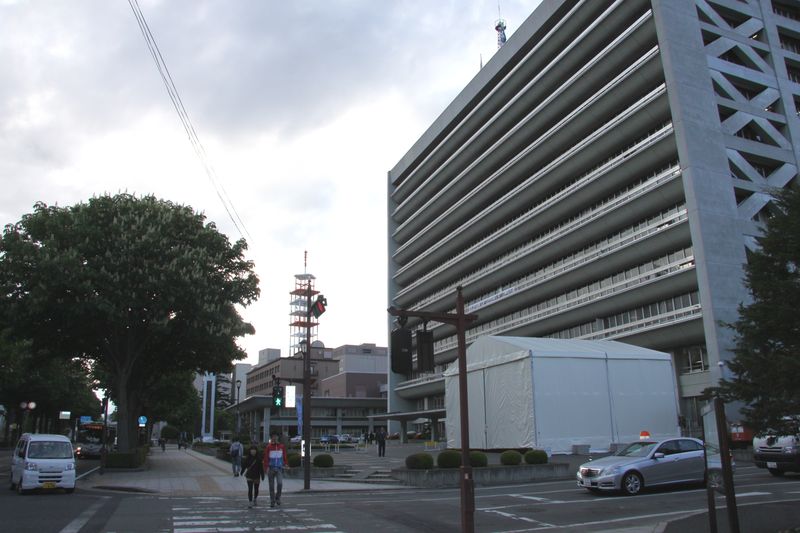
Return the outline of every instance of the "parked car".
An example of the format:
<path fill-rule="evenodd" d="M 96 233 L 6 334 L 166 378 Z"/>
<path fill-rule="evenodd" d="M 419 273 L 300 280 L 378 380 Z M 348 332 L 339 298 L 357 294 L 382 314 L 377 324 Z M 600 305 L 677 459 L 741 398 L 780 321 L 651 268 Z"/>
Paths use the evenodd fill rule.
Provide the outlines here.
<path fill-rule="evenodd" d="M 800 472 L 800 435 L 782 435 L 770 434 L 753 438 L 754 463 L 758 468 L 766 468 L 772 476 L 781 476 L 786 472 Z"/>
<path fill-rule="evenodd" d="M 302 435 L 297 435 L 290 438 L 290 443 L 294 444 L 298 444 L 301 443 L 302 439 Z"/>
<path fill-rule="evenodd" d="M 702 441 L 692 438 L 671 438 L 662 440 L 643 440 L 630 444 L 616 454 L 586 463 L 580 466 L 576 475 L 578 486 L 594 492 L 601 491 L 621 491 L 629 495 L 638 494 L 643 488 L 678 483 L 703 483 L 706 475 L 705 455 Z"/>
<path fill-rule="evenodd" d="M 320 437 L 320 443 L 325 444 L 334 444 L 339 442 L 339 438 L 338 435 L 333 434 L 335 435 L 324 435 Z"/>
<path fill-rule="evenodd" d="M 63 435 L 49 434 L 22 434 L 14 449 L 11 462 L 11 469 L 10 488 L 15 489 L 22 494 L 34 489 L 49 489 L 64 488 L 68 494 L 74 491 L 76 480 L 75 459 L 72 445 L 69 439 Z"/>
<path fill-rule="evenodd" d="M 342 434 L 337 438 L 339 438 L 339 442 L 344 443 L 349 443 L 354 441 L 353 437 L 349 434 Z"/>

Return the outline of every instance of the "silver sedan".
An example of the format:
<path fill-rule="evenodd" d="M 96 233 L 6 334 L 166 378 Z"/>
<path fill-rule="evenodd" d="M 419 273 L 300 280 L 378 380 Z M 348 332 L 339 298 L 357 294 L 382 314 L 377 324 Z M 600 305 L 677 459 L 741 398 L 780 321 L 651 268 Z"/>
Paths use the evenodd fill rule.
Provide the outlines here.
<path fill-rule="evenodd" d="M 676 483 L 701 483 L 705 481 L 706 472 L 703 442 L 693 438 L 673 438 L 662 440 L 642 440 L 631 444 L 616 454 L 583 464 L 579 468 L 577 474 L 577 485 L 594 492 L 601 491 L 621 491 L 629 495 L 638 494 L 643 488 Z"/>

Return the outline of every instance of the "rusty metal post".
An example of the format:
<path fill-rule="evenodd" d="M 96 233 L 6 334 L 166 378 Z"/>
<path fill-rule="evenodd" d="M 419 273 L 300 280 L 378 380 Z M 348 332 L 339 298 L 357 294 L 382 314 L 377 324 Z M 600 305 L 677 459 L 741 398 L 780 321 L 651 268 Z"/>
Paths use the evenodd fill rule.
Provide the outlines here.
<path fill-rule="evenodd" d="M 311 344 L 310 340 L 311 332 L 311 281 L 308 279 L 306 290 L 306 333 L 305 352 L 303 355 L 303 411 L 302 415 L 303 421 L 303 439 L 305 447 L 305 454 L 303 458 L 304 472 L 304 490 L 310 490 L 311 468 L 311 388 Z"/>
<path fill-rule="evenodd" d="M 462 289 L 459 285 L 457 292 L 457 324 L 459 379 L 460 419 L 461 441 L 461 456 L 462 460 L 460 485 L 461 491 L 461 517 L 462 533 L 474 533 L 474 485 L 473 474 L 469 454 L 469 424 L 466 351 L 466 343 L 465 339 L 466 325 Z"/>
<path fill-rule="evenodd" d="M 719 437 L 720 452 L 728 518 L 729 522 L 729 531 L 732 533 L 740 533 L 737 508 L 734 487 L 733 475 L 729 448 L 728 437 L 729 432 L 727 426 L 723 400 L 719 397 L 714 397 L 714 407 L 717 430 Z"/>

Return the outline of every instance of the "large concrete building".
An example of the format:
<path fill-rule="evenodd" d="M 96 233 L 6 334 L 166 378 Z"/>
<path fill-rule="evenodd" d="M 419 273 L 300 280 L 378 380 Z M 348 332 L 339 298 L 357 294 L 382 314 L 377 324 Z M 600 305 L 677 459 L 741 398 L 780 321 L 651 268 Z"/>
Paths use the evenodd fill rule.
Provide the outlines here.
<path fill-rule="evenodd" d="M 797 185 L 800 127 L 800 7 L 792 0 L 545 0 L 388 173 L 389 255 L 389 302 L 399 308 L 452 313 L 457 287 L 462 285 L 469 312 L 479 316 L 467 331 L 467 343 L 486 334 L 561 338 L 612 339 L 672 353 L 674 359 L 683 418 L 688 433 L 697 432 L 701 391 L 719 380 L 734 339 L 723 323 L 736 320 L 738 304 L 749 298 L 742 284 L 744 263 L 771 208 L 768 190 Z M 455 329 L 444 324 L 428 324 L 435 334 L 435 373 L 389 374 L 389 419 L 409 421 L 444 417 L 442 371 L 456 356 Z"/>

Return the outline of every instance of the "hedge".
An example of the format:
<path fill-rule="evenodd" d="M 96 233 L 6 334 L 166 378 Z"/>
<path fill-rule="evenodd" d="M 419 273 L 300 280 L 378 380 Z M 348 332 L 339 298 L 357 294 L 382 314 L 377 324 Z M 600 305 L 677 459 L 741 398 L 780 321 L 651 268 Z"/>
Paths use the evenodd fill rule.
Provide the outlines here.
<path fill-rule="evenodd" d="M 473 467 L 486 467 L 488 464 L 488 458 L 486 454 L 480 451 L 469 451 L 469 457 L 470 465 Z"/>
<path fill-rule="evenodd" d="M 334 466 L 334 460 L 332 456 L 328 454 L 319 454 L 314 456 L 312 462 L 314 466 L 324 468 L 328 468 Z"/>
<path fill-rule="evenodd" d="M 533 449 L 535 450 L 530 450 L 525 453 L 524 458 L 526 464 L 544 464 L 548 463 L 547 453 L 543 450 Z"/>
<path fill-rule="evenodd" d="M 107 452 L 105 466 L 107 468 L 137 468 L 144 464 L 148 449 L 147 447 L 141 447 L 132 452 Z"/>
<path fill-rule="evenodd" d="M 500 461 L 502 465 L 510 466 L 519 465 L 522 461 L 523 456 L 518 451 L 514 450 L 508 450 L 501 453 L 500 457 Z"/>
<path fill-rule="evenodd" d="M 432 455 L 423 452 L 410 455 L 406 458 L 405 462 L 407 469 L 422 469 L 427 470 L 433 468 L 434 461 Z"/>
<path fill-rule="evenodd" d="M 287 453 L 288 466 L 292 468 L 300 466 L 302 462 L 302 458 L 300 454 L 295 452 Z"/>
<path fill-rule="evenodd" d="M 444 450 L 438 454 L 436 463 L 439 468 L 457 468 L 461 466 L 461 452 L 456 450 Z"/>

